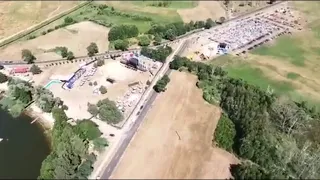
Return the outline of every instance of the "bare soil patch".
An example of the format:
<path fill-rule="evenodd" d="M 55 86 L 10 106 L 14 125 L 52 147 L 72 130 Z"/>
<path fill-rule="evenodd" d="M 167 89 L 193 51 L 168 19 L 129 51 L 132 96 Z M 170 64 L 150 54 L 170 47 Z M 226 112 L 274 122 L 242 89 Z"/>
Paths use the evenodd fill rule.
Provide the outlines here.
<path fill-rule="evenodd" d="M 191 21 L 191 20 L 196 21 L 202 21 L 207 19 L 210 18 L 214 20 L 219 19 L 222 15 L 224 18 L 226 14 L 225 11 L 221 5 L 219 1 L 199 1 L 197 7 L 190 9 L 181 9 L 177 10 L 183 21 L 187 23 Z"/>
<path fill-rule="evenodd" d="M 173 72 L 170 76 L 171 80 L 165 93 L 161 94 L 148 114 L 144 122 L 128 147 L 117 168 L 110 178 L 141 178 L 145 179 L 152 178 L 177 178 L 192 179 L 203 178 L 224 179 L 230 177 L 229 167 L 231 163 L 237 163 L 236 158 L 231 154 L 217 148 L 212 148 L 212 139 L 214 130 L 220 117 L 221 111 L 218 107 L 213 106 L 203 101 L 201 89 L 197 89 L 195 85 L 197 78 L 190 74 L 178 72 Z M 177 132 L 182 139 L 180 141 Z"/>
<path fill-rule="evenodd" d="M 79 23 L 68 26 L 69 27 L 59 29 L 47 34 L 31 40 L 25 41 L 21 41 L 10 45 L 0 50 L 0 60 L 21 60 L 21 51 L 24 49 L 28 49 L 32 51 L 37 58 L 37 61 L 46 60 L 59 59 L 62 57 L 54 52 L 52 52 L 54 48 L 60 46 L 64 46 L 73 52 L 75 56 L 82 56 L 87 54 L 87 48 L 91 42 L 95 42 L 98 45 L 100 53 L 108 50 L 108 35 L 109 29 L 105 27 L 88 21 L 84 21 Z"/>
<path fill-rule="evenodd" d="M 44 20 L 60 13 L 76 5 L 81 2 L 73 1 L 0 1 L 0 39 L 7 37 L 23 30 Z"/>

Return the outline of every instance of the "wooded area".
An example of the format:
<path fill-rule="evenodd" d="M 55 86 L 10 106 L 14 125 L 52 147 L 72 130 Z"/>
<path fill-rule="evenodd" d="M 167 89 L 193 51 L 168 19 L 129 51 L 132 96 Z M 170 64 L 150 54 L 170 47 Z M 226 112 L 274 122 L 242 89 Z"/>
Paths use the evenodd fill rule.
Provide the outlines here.
<path fill-rule="evenodd" d="M 218 146 L 223 147 L 245 160 L 241 164 L 231 166 L 231 172 L 234 178 L 239 179 L 263 179 L 268 178 L 276 179 L 281 178 L 288 179 L 290 178 L 315 179 L 320 177 L 320 163 L 318 163 L 320 156 L 319 146 L 320 126 L 320 113 L 313 108 L 309 107 L 306 102 L 295 102 L 270 93 L 253 86 L 242 80 L 228 77 L 227 72 L 221 68 L 198 62 L 191 61 L 184 57 L 180 57 L 176 56 L 170 64 L 170 68 L 177 70 L 188 70 L 189 72 L 197 74 L 199 80 L 196 85 L 203 90 L 203 96 L 206 101 L 213 104 L 219 104 L 226 116 L 218 125 L 216 130 L 215 137 Z M 235 131 L 235 137 L 229 131 Z"/>

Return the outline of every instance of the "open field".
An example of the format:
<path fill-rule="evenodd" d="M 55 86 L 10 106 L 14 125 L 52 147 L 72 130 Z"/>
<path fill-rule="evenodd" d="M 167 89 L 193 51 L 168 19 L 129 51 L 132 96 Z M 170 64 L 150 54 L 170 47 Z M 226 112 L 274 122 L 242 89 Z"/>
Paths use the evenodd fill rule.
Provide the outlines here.
<path fill-rule="evenodd" d="M 174 72 L 170 75 L 171 79 L 167 91 L 160 95 L 150 111 L 142 125 L 127 149 L 118 166 L 111 178 L 182 178 L 190 179 L 203 178 L 211 178 L 224 179 L 230 177 L 229 164 L 237 162 L 235 158 L 230 154 L 220 149 L 212 147 L 212 138 L 214 130 L 221 113 L 219 108 L 208 104 L 203 100 L 201 90 L 196 88 L 196 84 L 197 78 L 190 74 L 178 72 Z M 179 140 L 177 133 L 181 136 L 181 140 Z"/>
<path fill-rule="evenodd" d="M 0 59 L 3 60 L 9 59 L 10 60 L 21 60 L 21 51 L 24 49 L 28 49 L 36 56 L 37 61 L 46 60 L 59 59 L 62 57 L 53 51 L 55 47 L 62 46 L 66 47 L 73 52 L 75 56 L 80 56 L 88 54 L 86 49 L 91 42 L 95 42 L 98 46 L 100 52 L 105 52 L 108 48 L 108 44 L 107 37 L 109 29 L 105 27 L 88 21 L 84 21 L 79 23 L 68 26 L 65 28 L 60 29 L 34 39 L 29 40 L 25 41 L 21 41 L 11 44 L 4 48 L 0 49 Z"/>
<path fill-rule="evenodd" d="M 223 16 L 224 18 L 226 14 L 219 1 L 198 1 L 198 5 L 196 7 L 189 9 L 178 9 L 177 11 L 181 17 L 184 22 L 190 22 L 191 20 L 195 21 L 199 20 L 202 21 L 207 19 L 210 18 L 214 20 L 216 20 Z"/>
<path fill-rule="evenodd" d="M 80 3 L 76 1 L 0 1 L 0 39 L 7 37 L 25 29 L 42 21 L 48 18 L 58 14 Z"/>
<path fill-rule="evenodd" d="M 266 90 L 268 87 L 274 90 L 274 92 L 284 96 L 288 96 L 293 99 L 299 101 L 303 100 L 307 101 L 311 104 L 320 107 L 320 96 L 318 92 L 320 91 L 320 72 L 319 74 L 320 67 L 319 58 L 320 42 L 319 34 L 320 26 L 319 11 L 313 8 L 320 7 L 320 2 L 294 2 L 293 4 L 295 9 L 302 11 L 305 13 L 302 17 L 307 19 L 306 28 L 299 32 L 295 32 L 291 35 L 285 35 L 255 49 L 248 54 L 241 57 L 225 56 L 217 58 L 212 61 L 213 64 L 225 66 L 231 76 L 240 77 L 252 84 L 257 85 Z"/>
<path fill-rule="evenodd" d="M 254 10 L 268 5 L 267 2 L 269 1 L 230 1 L 230 5 L 229 6 L 231 9 L 232 15 L 235 16 L 241 15 L 241 14 L 249 12 Z"/>

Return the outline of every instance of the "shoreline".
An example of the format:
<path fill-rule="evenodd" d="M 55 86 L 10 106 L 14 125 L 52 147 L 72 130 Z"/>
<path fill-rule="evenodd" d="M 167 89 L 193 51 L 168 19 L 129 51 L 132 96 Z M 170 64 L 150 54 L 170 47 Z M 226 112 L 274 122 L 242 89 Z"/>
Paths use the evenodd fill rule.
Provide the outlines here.
<path fill-rule="evenodd" d="M 46 136 L 50 136 L 47 138 L 51 139 L 51 135 L 47 133 L 49 132 L 53 129 L 54 121 L 53 117 L 52 117 L 51 113 L 46 113 L 44 112 L 38 107 L 34 104 L 32 104 L 24 113 L 32 118 L 32 120 L 37 119 L 34 123 L 34 124 L 39 125 L 42 127 Z M 30 124 L 32 122 L 31 120 Z"/>

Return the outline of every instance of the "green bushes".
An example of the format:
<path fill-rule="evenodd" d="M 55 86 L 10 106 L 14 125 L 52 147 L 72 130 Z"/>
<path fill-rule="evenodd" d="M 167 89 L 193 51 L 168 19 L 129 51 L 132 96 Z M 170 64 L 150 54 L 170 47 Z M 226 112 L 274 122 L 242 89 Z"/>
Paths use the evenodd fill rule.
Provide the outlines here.
<path fill-rule="evenodd" d="M 142 47 L 140 53 L 145 56 L 147 57 L 164 63 L 165 62 L 167 57 L 172 53 L 172 48 L 169 46 L 162 46 L 155 49 L 151 49 L 144 47 Z"/>
<path fill-rule="evenodd" d="M 136 37 L 138 36 L 139 32 L 138 28 L 134 25 L 118 25 L 120 26 L 115 26 L 111 28 L 108 34 L 108 39 L 109 41 L 122 40 L 129 38 Z"/>
<path fill-rule="evenodd" d="M 63 110 L 59 108 L 55 108 L 52 110 L 52 114 L 55 120 L 54 126 L 52 132 L 52 150 L 50 154 L 43 162 L 40 171 L 40 175 L 37 179 L 83 179 L 88 177 L 91 173 L 93 169 L 93 164 L 96 158 L 94 154 L 88 154 L 88 140 L 80 137 L 71 125 L 67 123 L 68 118 Z"/>
<path fill-rule="evenodd" d="M 32 64 L 36 59 L 36 57 L 32 54 L 30 50 L 26 49 L 24 49 L 21 51 L 22 57 L 22 59 L 28 63 L 28 64 Z"/>
<path fill-rule="evenodd" d="M 169 79 L 168 75 L 164 75 L 161 79 L 157 81 L 157 82 L 154 86 L 153 88 L 156 92 L 161 93 L 159 92 L 164 92 L 166 90 L 166 86 L 170 81 L 170 77 Z"/>
<path fill-rule="evenodd" d="M 100 100 L 98 101 L 97 105 L 92 104 L 88 103 L 88 112 L 94 116 L 98 116 L 102 121 L 106 121 L 107 123 L 114 124 L 118 123 L 123 120 L 124 117 L 123 116 L 116 106 L 115 102 L 112 101 L 107 98 L 106 99 Z"/>
<path fill-rule="evenodd" d="M 128 40 L 124 40 L 118 39 L 120 40 L 115 40 L 114 43 L 114 47 L 116 50 L 120 50 L 124 51 L 128 49 L 129 45 L 129 41 Z"/>
<path fill-rule="evenodd" d="M 97 124 L 96 124 L 90 120 L 80 120 L 77 124 L 76 129 L 75 127 L 75 132 L 83 139 L 93 140 L 101 136 L 102 133 L 100 131 Z"/>
<path fill-rule="evenodd" d="M 149 38 L 147 37 L 149 36 L 143 35 L 138 38 L 139 39 L 139 43 L 137 43 L 141 46 L 148 46 L 150 43 L 151 42 Z"/>
<path fill-rule="evenodd" d="M 234 143 L 234 139 L 236 135 L 236 131 L 234 123 L 227 117 L 224 115 L 223 114 L 220 118 L 220 119 L 218 122 L 217 128 L 216 128 L 214 136 L 214 140 L 218 145 L 220 147 L 227 150 L 228 151 L 232 151 L 232 150 Z"/>
<path fill-rule="evenodd" d="M 166 25 L 162 25 L 158 24 L 153 25 L 147 33 L 150 34 L 157 36 L 159 36 L 164 39 L 170 40 L 174 40 L 177 36 L 180 36 L 186 34 L 186 33 L 191 31 L 197 29 L 205 28 L 208 29 L 216 25 L 214 21 L 210 18 L 205 21 L 207 22 L 201 21 L 196 21 L 195 23 L 192 21 L 189 23 L 184 24 L 180 22 L 172 23 Z"/>
<path fill-rule="evenodd" d="M 91 44 L 90 42 L 90 44 L 87 48 L 88 53 L 87 53 L 89 57 L 91 57 L 95 55 L 95 54 L 99 52 L 99 50 L 97 44 L 92 42 Z"/>
<path fill-rule="evenodd" d="M 56 51 L 60 54 L 62 58 L 64 58 L 68 56 L 68 48 L 66 47 L 56 47 L 55 50 Z"/>

